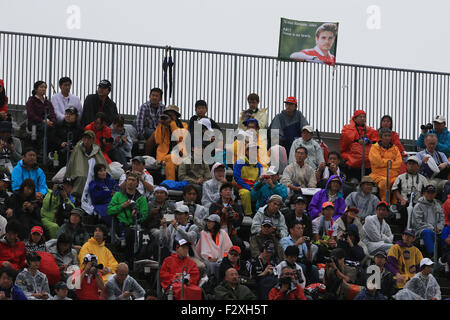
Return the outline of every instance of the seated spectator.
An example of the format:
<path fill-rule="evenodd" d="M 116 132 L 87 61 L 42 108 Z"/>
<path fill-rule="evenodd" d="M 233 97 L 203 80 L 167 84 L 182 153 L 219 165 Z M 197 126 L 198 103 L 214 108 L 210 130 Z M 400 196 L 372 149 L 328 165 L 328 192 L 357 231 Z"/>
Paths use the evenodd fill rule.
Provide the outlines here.
<path fill-rule="evenodd" d="M 178 179 L 181 181 L 186 181 L 195 188 L 197 194 L 196 203 L 200 203 L 202 198 L 202 187 L 203 183 L 211 178 L 211 174 L 210 170 L 209 165 L 205 163 L 202 154 L 204 149 L 196 147 L 192 147 L 192 155 L 181 162 L 178 168 Z M 196 163 L 196 158 L 193 154 L 198 152 L 201 159 L 201 163 Z"/>
<path fill-rule="evenodd" d="M 392 190 L 397 200 L 396 209 L 400 213 L 401 219 L 400 217 L 401 226 L 406 228 L 407 224 L 408 217 L 407 208 L 411 200 L 412 193 L 414 192 L 414 197 L 412 200 L 413 205 L 416 205 L 421 195 L 421 191 L 428 183 L 427 179 L 422 175 L 418 173 L 419 169 L 419 161 L 416 156 L 412 156 L 407 159 L 406 166 L 406 172 L 398 176 L 393 185 Z"/>
<path fill-rule="evenodd" d="M 303 289 L 299 283 L 299 280 L 295 278 L 295 274 L 296 274 L 295 270 L 288 266 L 284 266 L 282 270 L 279 280 L 279 284 L 272 288 L 269 293 L 269 300 L 307 300 L 304 294 Z"/>
<path fill-rule="evenodd" d="M 54 287 L 55 293 L 55 295 L 48 300 L 72 300 L 71 298 L 67 297 L 69 291 L 66 282 L 60 281 L 56 283 Z"/>
<path fill-rule="evenodd" d="M 8 219 L 13 215 L 12 209 L 8 209 L 8 205 L 9 199 L 12 195 L 12 193 L 8 191 L 9 187 L 9 184 L 10 180 L 7 174 L 3 173 L 2 175 L 0 172 L 0 216 L 5 217 Z M 2 229 L 0 232 L 4 232 L 6 230 Z M 1 235 L 0 233 L 0 237 L 1 239 Z"/>
<path fill-rule="evenodd" d="M 99 268 L 100 264 L 95 254 L 85 254 L 83 258 L 80 259 L 80 270 L 76 270 L 72 278 L 72 283 L 75 284 L 77 298 L 80 300 L 100 300 L 99 291 L 105 291 L 105 279 L 103 278 L 104 274 L 102 271 L 106 268 L 104 265 L 103 268 Z"/>
<path fill-rule="evenodd" d="M 425 176 L 428 180 L 430 182 L 434 183 L 438 191 L 442 191 L 444 187 L 448 180 L 448 177 L 450 173 L 450 161 L 448 161 L 447 157 L 444 153 L 437 150 L 438 141 L 438 137 L 433 133 L 429 133 L 426 137 L 424 141 L 425 145 L 425 149 L 417 153 L 416 156 L 420 162 L 420 166 L 419 173 Z M 433 166 L 437 166 L 439 173 L 432 170 Z"/>
<path fill-rule="evenodd" d="M 313 235 L 312 234 L 312 220 L 310 216 L 306 211 L 307 206 L 306 201 L 302 196 L 294 197 L 294 210 L 291 210 L 285 217 L 285 221 L 287 226 L 292 225 L 297 221 L 301 222 L 303 233 L 303 235 L 312 239 Z"/>
<path fill-rule="evenodd" d="M 153 178 L 150 173 L 146 170 L 144 157 L 140 156 L 137 156 L 132 159 L 131 164 L 131 172 L 137 174 L 139 178 L 139 184 L 137 190 L 142 194 L 149 200 L 154 190 L 154 182 Z M 119 184 L 122 189 L 125 185 L 126 179 L 127 174 L 125 173 L 121 175 L 119 180 Z"/>
<path fill-rule="evenodd" d="M 175 211 L 175 205 L 173 201 L 168 200 L 168 190 L 164 187 L 158 186 L 154 188 L 154 198 L 148 204 L 148 214 L 147 219 L 143 221 L 142 226 L 145 230 L 150 231 L 154 237 L 158 237 L 159 233 L 159 229 L 161 225 L 161 220 L 163 219 L 165 214 L 173 214 Z"/>
<path fill-rule="evenodd" d="M 44 198 L 40 212 L 43 225 L 50 239 L 55 239 L 58 230 L 61 225 L 68 220 L 71 211 L 75 206 L 75 200 L 71 193 L 73 187 L 73 183 L 70 178 L 65 178 L 62 184 L 54 184 L 52 189 L 50 189 Z"/>
<path fill-rule="evenodd" d="M 360 218 L 362 225 L 367 217 L 371 215 L 375 215 L 377 205 L 380 200 L 377 196 L 372 193 L 373 188 L 375 184 L 373 180 L 370 176 L 364 176 L 361 180 L 358 190 L 349 194 L 345 200 L 347 207 L 353 207 L 359 209 L 358 216 Z"/>
<path fill-rule="evenodd" d="M 273 135 L 279 136 L 279 144 L 289 151 L 293 142 L 302 128 L 309 123 L 303 115 L 301 111 L 297 110 L 297 99 L 294 97 L 288 97 L 284 102 L 285 106 L 285 110 L 275 116 L 272 121 L 269 127 L 270 134 Z M 278 132 L 271 131 L 276 129 Z"/>
<path fill-rule="evenodd" d="M 372 255 L 377 251 L 382 250 L 387 253 L 393 245 L 393 235 L 389 225 L 385 219 L 388 213 L 389 206 L 385 201 L 381 201 L 377 204 L 376 211 L 376 215 L 372 215 L 367 217 L 363 226 L 362 241 L 367 247 L 369 254 Z"/>
<path fill-rule="evenodd" d="M 353 224 L 349 224 L 346 230 L 337 241 L 337 247 L 344 249 L 345 253 L 345 260 L 361 263 L 363 259 L 364 259 L 366 255 L 363 248 L 360 244 L 360 240 L 359 231 L 357 226 Z"/>
<path fill-rule="evenodd" d="M 14 283 L 16 276 L 16 271 L 9 267 L 0 266 L 0 300 L 28 300 L 26 296 L 22 290 L 16 285 Z"/>
<path fill-rule="evenodd" d="M 157 145 L 156 160 L 160 163 L 164 164 L 165 168 L 166 178 L 168 180 L 176 180 L 176 169 L 179 165 L 173 161 L 172 157 L 181 158 L 181 155 L 186 156 L 187 152 L 185 142 L 185 138 L 188 133 L 188 125 L 180 120 L 181 115 L 178 107 L 174 105 L 170 105 L 163 111 L 163 115 L 160 116 L 159 123 L 155 130 L 155 140 Z M 177 132 L 178 141 L 172 141 L 171 138 L 175 131 Z"/>
<path fill-rule="evenodd" d="M 166 108 L 164 104 L 161 103 L 163 92 L 160 88 L 153 88 L 150 92 L 149 100 L 140 106 L 136 117 L 134 121 L 134 125 L 136 129 L 139 138 L 147 140 L 152 135 L 159 123 L 160 116 L 161 116 Z"/>
<path fill-rule="evenodd" d="M 231 183 L 224 183 L 220 188 L 220 199 L 209 208 L 209 214 L 217 214 L 220 218 L 220 222 L 221 228 L 225 230 L 228 234 L 233 244 L 238 246 L 242 248 L 245 248 L 244 244 L 237 234 L 237 232 L 241 225 L 244 217 L 242 210 L 240 206 L 236 204 L 232 198 L 233 186 Z"/>
<path fill-rule="evenodd" d="M 267 129 L 268 123 L 267 108 L 258 108 L 258 103 L 259 105 L 260 100 L 259 96 L 255 93 L 248 94 L 247 100 L 249 108 L 241 112 L 239 121 L 238 125 L 238 129 L 246 130 L 246 124 L 249 119 L 255 119 L 258 121 L 260 129 Z"/>
<path fill-rule="evenodd" d="M 202 198 L 201 203 L 205 208 L 209 210 L 209 207 L 214 203 L 219 200 L 220 196 L 219 197 L 219 192 L 220 188 L 223 184 L 228 182 L 225 176 L 225 172 L 226 168 L 225 164 L 217 162 L 212 166 L 211 173 L 211 178 L 203 183 L 202 192 Z"/>
<path fill-rule="evenodd" d="M 11 174 L 12 187 L 12 191 L 15 191 L 19 189 L 25 179 L 32 179 L 36 187 L 35 194 L 36 198 L 40 200 L 47 194 L 48 188 L 46 182 L 46 177 L 42 169 L 38 167 L 37 160 L 37 155 L 36 151 L 32 148 L 28 148 L 23 151 L 22 158 L 14 168 Z"/>
<path fill-rule="evenodd" d="M 216 300 L 256 300 L 256 296 L 246 285 L 239 283 L 240 276 L 237 269 L 230 267 L 224 272 L 224 277 L 220 284 L 215 287 L 214 291 Z"/>
<path fill-rule="evenodd" d="M 25 239 L 27 238 L 32 227 L 37 225 L 42 226 L 42 222 L 40 212 L 40 202 L 36 198 L 35 185 L 32 179 L 25 179 L 22 183 L 19 190 L 15 191 L 11 197 L 8 202 L 8 207 L 12 209 L 13 213 L 12 217 L 20 222 L 21 226 L 21 231 L 19 234 L 19 239 Z"/>
<path fill-rule="evenodd" d="M 7 115 L 8 109 L 8 98 L 6 94 L 6 90 L 4 84 L 4 80 L 2 79 L 0 79 L 0 117 L 2 120 L 6 120 L 8 117 L 8 113 Z"/>
<path fill-rule="evenodd" d="M 363 153 L 363 146 L 364 144 L 365 173 L 362 175 L 366 175 L 370 172 L 371 164 L 369 158 L 369 154 L 372 144 L 376 143 L 379 139 L 378 131 L 369 126 L 366 125 L 366 112 L 362 110 L 356 110 L 349 123 L 343 127 L 339 143 L 340 147 L 341 156 L 350 170 L 348 176 L 355 177 L 359 180 L 361 179 L 361 172 Z"/>
<path fill-rule="evenodd" d="M 365 287 L 357 294 L 353 300 L 387 300 L 387 297 L 382 294 L 380 290 L 377 290 L 377 289 L 376 285 L 371 283 L 367 283 Z"/>
<path fill-rule="evenodd" d="M 245 151 L 246 155 L 245 159 L 239 159 L 234 163 L 233 172 L 234 181 L 237 185 L 239 196 L 241 200 L 244 213 L 247 217 L 253 215 L 252 207 L 251 202 L 251 191 L 254 185 L 263 172 L 263 168 L 261 164 L 257 162 L 255 163 L 250 163 L 249 155 L 254 153 L 258 146 L 247 144 Z"/>
<path fill-rule="evenodd" d="M 81 122 L 82 127 L 86 126 L 95 120 L 95 115 L 100 112 L 104 113 L 106 116 L 106 125 L 110 126 L 114 118 L 118 115 L 116 103 L 109 98 L 108 96 L 111 91 L 111 85 L 110 81 L 106 80 L 101 80 L 98 85 L 97 91 L 95 94 L 91 94 L 86 97 L 84 101 Z"/>
<path fill-rule="evenodd" d="M 12 135 L 13 129 L 11 121 L 0 121 L 0 165 L 4 166 L 3 172 L 9 175 L 11 175 L 13 169 L 22 158 L 22 143 L 20 139 Z"/>
<path fill-rule="evenodd" d="M 250 272 L 250 277 L 256 281 L 256 291 L 258 300 L 268 300 L 270 291 L 278 282 L 278 277 L 274 273 L 275 267 L 281 260 L 273 256 L 275 249 L 274 243 L 270 240 L 266 240 L 264 243 L 260 253 L 257 257 L 253 258 L 249 261 L 248 265 Z"/>
<path fill-rule="evenodd" d="M 255 234 L 251 235 L 249 240 L 251 255 L 252 258 L 257 258 L 262 251 L 264 243 L 268 240 L 272 241 L 275 249 L 274 253 L 274 257 L 280 261 L 284 260 L 284 250 L 280 243 L 279 239 L 276 235 L 276 229 L 271 218 L 266 218 L 261 224 L 260 230 Z"/>
<path fill-rule="evenodd" d="M 29 301 L 30 300 L 47 300 L 51 297 L 50 292 L 47 276 L 43 273 L 38 270 L 41 262 L 41 257 L 35 252 L 30 252 L 32 253 L 27 253 L 26 258 L 27 267 L 17 275 L 15 285 L 21 289 Z"/>
<path fill-rule="evenodd" d="M 436 134 L 437 140 L 436 150 L 445 154 L 448 159 L 450 156 L 450 133 L 447 128 L 446 123 L 446 119 L 441 115 L 436 115 L 433 120 L 433 129 L 431 130 L 425 129 L 427 128 L 422 129 L 422 132 L 416 142 L 418 147 L 422 148 L 426 148 L 425 138 L 431 133 Z"/>
<path fill-rule="evenodd" d="M 78 252 L 72 247 L 72 238 L 70 234 L 60 234 L 57 239 L 48 242 L 48 250 L 53 256 L 59 268 L 62 280 L 65 281 L 67 280 L 67 276 L 65 272 L 67 271 L 68 267 L 73 266 L 79 266 L 78 256 Z"/>
<path fill-rule="evenodd" d="M 90 237 L 84 225 L 81 221 L 82 221 L 83 210 L 80 208 L 73 208 L 70 213 L 69 220 L 60 227 L 57 232 L 56 236 L 57 238 L 62 234 L 66 234 L 71 236 L 72 242 L 72 248 L 79 252 L 84 244 L 88 241 Z"/>
<path fill-rule="evenodd" d="M 196 188 L 192 185 L 187 185 L 183 190 L 183 200 L 176 202 L 176 204 L 181 204 L 186 205 L 189 209 L 189 214 L 193 221 L 200 229 L 204 229 L 206 217 L 209 215 L 209 210 L 201 205 L 196 203 L 198 197 Z"/>
<path fill-rule="evenodd" d="M 71 107 L 65 110 L 65 114 L 62 122 L 56 124 L 54 128 L 49 137 L 49 146 L 51 151 L 57 151 L 58 155 L 59 165 L 64 167 L 67 163 L 71 153 L 74 147 L 80 140 L 83 132 L 83 128 L 79 124 L 79 112 L 75 107 Z"/>
<path fill-rule="evenodd" d="M 312 126 L 308 125 L 303 127 L 301 133 L 301 137 L 294 140 L 291 147 L 289 157 L 289 163 L 293 163 L 296 162 L 295 153 L 297 148 L 301 146 L 305 147 L 307 150 L 307 157 L 305 161 L 315 172 L 318 168 L 320 163 L 323 163 L 324 161 L 323 149 L 321 147 L 313 138 L 314 130 Z"/>
<path fill-rule="evenodd" d="M 94 116 L 94 121 L 85 126 L 84 129 L 86 131 L 92 131 L 95 136 L 95 142 L 101 149 L 106 160 L 108 164 L 112 162 L 108 155 L 111 149 L 113 142 L 114 141 L 112 137 L 111 130 L 107 124 L 107 117 L 105 113 L 99 112 Z"/>
<path fill-rule="evenodd" d="M 333 175 L 329 179 L 324 189 L 321 190 L 315 193 L 312 199 L 309 204 L 308 211 L 309 214 L 313 220 L 321 214 L 322 208 L 322 203 L 329 202 L 333 203 L 335 212 L 333 216 L 333 220 L 335 221 L 344 214 L 345 208 L 346 206 L 343 191 L 343 182 L 339 176 Z"/>
<path fill-rule="evenodd" d="M 302 283 L 303 288 L 307 285 L 319 282 L 318 268 L 314 265 L 312 263 L 316 254 L 318 249 L 317 246 L 311 243 L 311 238 L 303 236 L 303 227 L 300 221 L 295 221 L 290 225 L 289 230 L 289 236 L 281 239 L 280 242 L 285 252 L 286 261 L 287 261 L 291 264 L 296 261 L 297 261 L 302 270 L 302 274 L 306 275 L 306 283 Z M 294 247 L 297 253 L 294 260 L 292 256 L 288 257 L 286 252 L 289 247 Z M 281 274 L 281 270 L 278 270 L 278 274 Z M 292 248 L 290 250 L 292 254 Z"/>
<path fill-rule="evenodd" d="M 227 255 L 225 256 L 220 264 L 219 271 L 219 277 L 217 281 L 222 282 L 226 276 L 226 272 L 231 268 L 235 269 L 237 271 L 238 277 L 241 280 L 248 286 L 250 276 L 249 271 L 246 266 L 246 261 L 241 258 L 241 248 L 238 246 L 232 246 L 228 251 Z"/>
<path fill-rule="evenodd" d="M 18 221 L 13 219 L 8 222 L 6 229 L 6 233 L 4 238 L 0 240 L 0 266 L 7 265 L 15 270 L 19 270 L 23 269 L 26 265 L 25 258 L 26 260 L 26 248 L 24 242 L 20 240 L 18 236 L 21 230 L 21 226 Z"/>
<path fill-rule="evenodd" d="M 176 252 L 172 254 L 163 261 L 160 271 L 161 287 L 167 294 L 171 285 L 173 291 L 175 300 L 181 300 L 182 283 L 183 269 L 186 269 L 185 274 L 184 293 L 188 295 L 197 297 L 199 300 L 201 296 L 201 288 L 198 287 L 199 277 L 199 270 L 195 262 L 188 256 L 190 243 L 184 239 L 180 239 L 175 244 L 175 248 Z"/>
<path fill-rule="evenodd" d="M 132 266 L 132 259 L 134 255 L 135 230 L 131 229 L 131 227 L 135 227 L 136 223 L 138 225 L 145 221 L 148 215 L 148 205 L 146 197 L 137 191 L 138 181 L 138 176 L 133 173 L 128 173 L 126 183 L 126 187 L 115 193 L 114 194 L 107 208 L 107 213 L 109 216 L 117 218 L 119 224 L 117 230 L 118 235 L 125 233 L 126 244 L 125 249 L 125 258 L 129 265 Z"/>
<path fill-rule="evenodd" d="M 56 118 L 53 105 L 46 97 L 47 85 L 44 81 L 38 81 L 34 83 L 34 88 L 31 95 L 28 99 L 26 103 L 27 125 L 28 131 L 35 132 L 36 141 L 32 140 L 33 145 L 37 145 L 39 150 L 41 150 L 41 146 L 43 146 L 44 134 L 44 127 L 46 124 L 47 128 L 52 128 L 56 122 Z M 49 133 L 47 130 L 47 134 Z"/>
<path fill-rule="evenodd" d="M 25 242 L 26 252 L 27 254 L 33 252 L 41 251 L 42 252 L 47 252 L 46 242 L 45 239 L 43 229 L 41 226 L 34 226 L 31 230 L 28 238 Z"/>
<path fill-rule="evenodd" d="M 267 219 L 271 220 L 275 229 L 275 233 L 278 239 L 288 236 L 288 232 L 284 216 L 280 211 L 280 209 L 283 204 L 281 196 L 275 194 L 270 197 L 267 204 L 259 209 L 253 218 L 251 229 L 251 234 L 257 233 L 261 230 L 262 222 Z"/>
<path fill-rule="evenodd" d="M 221 262 L 226 253 L 233 245 L 226 231 L 220 228 L 220 216 L 213 214 L 206 218 L 206 225 L 205 230 L 201 231 L 199 239 L 195 247 L 197 254 L 206 265 L 208 276 L 214 275 L 218 279 L 218 270 Z"/>
<path fill-rule="evenodd" d="M 403 289 L 398 292 L 394 297 L 397 300 L 441 300 L 441 292 L 440 287 L 436 279 L 432 274 L 433 266 L 434 263 L 428 258 L 423 258 L 420 262 L 420 271 L 410 280 L 406 283 Z"/>
<path fill-rule="evenodd" d="M 76 96 L 70 93 L 72 82 L 70 78 L 66 77 L 62 77 L 59 81 L 60 92 L 56 93 L 57 94 L 52 95 L 51 100 L 52 105 L 53 105 L 57 123 L 62 123 L 65 118 L 65 114 L 68 109 L 72 109 L 76 110 L 77 115 L 81 116 L 82 112 L 82 105 L 80 99 Z"/>
<path fill-rule="evenodd" d="M 7 219 L 1 215 L 0 216 L 0 240 L 5 235 L 6 231 Z"/>
<path fill-rule="evenodd" d="M 112 219 L 110 215 L 107 213 L 108 207 L 110 204 L 114 194 L 119 191 L 119 187 L 114 179 L 109 174 L 106 169 L 106 165 L 102 163 L 97 163 L 94 167 L 94 173 L 93 180 L 89 184 L 89 192 L 95 214 L 98 214 L 103 224 L 104 222 L 109 228 L 111 225 Z"/>
<path fill-rule="evenodd" d="M 107 228 L 103 225 L 96 225 L 93 236 L 82 246 L 78 255 L 78 258 L 80 262 L 80 268 L 86 267 L 87 269 L 85 273 L 90 271 L 89 270 L 87 263 L 91 260 L 85 261 L 85 258 L 88 253 L 95 255 L 95 257 L 98 263 L 103 265 L 103 268 L 99 270 L 104 282 L 108 281 L 109 276 L 115 273 L 118 264 L 116 260 L 111 252 L 105 245 L 105 238 L 107 234 Z M 84 279 L 83 277 L 80 279 Z"/>
<path fill-rule="evenodd" d="M 369 153 L 369 158 L 371 165 L 372 172 L 371 172 L 370 176 L 378 186 L 381 201 L 382 200 L 391 203 L 390 189 L 400 172 L 400 168 L 402 163 L 402 158 L 397 146 L 393 145 L 391 141 L 392 135 L 392 131 L 386 127 L 379 130 L 380 141 L 373 145 Z M 391 167 L 389 170 L 389 186 L 387 190 L 387 163 L 391 160 Z M 386 198 L 387 194 L 389 198 Z"/>
<path fill-rule="evenodd" d="M 436 199 L 437 190 L 431 183 L 423 189 L 423 196 L 419 198 L 418 203 L 415 205 L 411 215 L 411 227 L 416 233 L 416 237 L 423 239 L 426 251 L 429 256 L 432 256 L 434 252 L 434 243 L 436 234 L 440 234 L 444 227 L 445 220 L 441 205 Z"/>
<path fill-rule="evenodd" d="M 206 101 L 202 100 L 197 100 L 195 104 L 195 115 L 194 115 L 189 119 L 188 128 L 191 138 L 191 142 L 192 142 L 197 138 L 195 135 L 194 124 L 200 120 L 201 119 L 208 119 L 210 123 L 210 127 L 213 129 L 221 130 L 220 126 L 212 119 L 205 114 L 208 112 L 208 107 Z M 203 136 L 199 137 L 201 142 L 203 143 Z M 192 145 L 194 145 L 193 142 Z"/>
<path fill-rule="evenodd" d="M 347 207 L 343 216 L 336 220 L 337 226 L 337 238 L 341 238 L 342 234 L 346 232 L 347 231 L 347 227 L 352 224 L 357 227 L 357 229 L 359 237 L 363 236 L 362 235 L 362 230 L 363 226 L 358 216 L 357 215 L 359 211 L 357 208 L 351 207 Z"/>
<path fill-rule="evenodd" d="M 276 273 L 279 279 L 281 278 L 283 269 L 287 267 L 291 268 L 295 273 L 294 277 L 298 284 L 304 289 L 306 285 L 306 278 L 303 271 L 302 267 L 296 262 L 298 258 L 299 254 L 299 247 L 294 245 L 290 246 L 286 246 L 284 254 L 286 259 L 282 261 L 275 267 Z"/>
<path fill-rule="evenodd" d="M 415 232 L 411 229 L 405 229 L 402 234 L 402 239 L 394 244 L 391 248 L 388 253 L 386 268 L 393 274 L 397 282 L 397 288 L 403 288 L 406 282 L 410 280 L 415 274 L 419 272 L 419 266 L 420 262 L 423 258 L 421 251 L 413 245 L 415 238 Z"/>
<path fill-rule="evenodd" d="M 281 183 L 284 184 L 288 189 L 289 187 L 290 194 L 295 193 L 300 193 L 302 188 L 315 188 L 317 183 L 314 170 L 307 164 L 305 162 L 307 155 L 307 149 L 303 147 L 298 147 L 295 151 L 296 162 L 290 164 L 284 169 L 283 174 L 281 178 Z"/>
<path fill-rule="evenodd" d="M 380 129 L 383 128 L 387 128 L 391 130 L 392 134 L 391 142 L 397 147 L 402 157 L 406 157 L 405 149 L 403 145 L 400 140 L 399 136 L 397 132 L 393 131 L 392 126 L 393 128 L 393 121 L 391 116 L 389 115 L 385 115 L 381 118 L 380 123 Z M 402 174 L 404 169 L 404 167 L 400 170 L 403 171 Z"/>
<path fill-rule="evenodd" d="M 285 185 L 279 183 L 279 174 L 275 170 L 275 166 L 271 166 L 266 173 L 260 176 L 258 181 L 254 185 L 251 191 L 251 198 L 256 201 L 256 210 L 259 210 L 259 208 L 267 204 L 268 199 L 273 195 L 276 194 L 280 195 L 284 203 L 288 195 L 288 191 Z"/>
<path fill-rule="evenodd" d="M 328 152 L 328 162 L 326 163 L 324 162 L 320 163 L 316 171 L 317 188 L 323 189 L 326 185 L 330 176 L 335 175 L 339 176 L 343 183 L 343 188 L 344 196 L 346 197 L 353 191 L 353 187 L 352 187 L 346 183 L 347 179 L 347 175 L 342 168 L 342 160 L 341 156 L 339 152 L 333 151 Z"/>
<path fill-rule="evenodd" d="M 96 164 L 101 163 L 106 166 L 108 173 L 112 174 L 108 165 L 98 145 L 94 143 L 95 135 L 93 131 L 85 131 L 82 135 L 81 141 L 77 143 L 73 150 L 66 168 L 65 178 L 68 177 L 74 182 L 74 187 L 72 193 L 77 199 L 81 199 L 82 195 L 87 179 L 89 172 L 89 160 L 93 158 Z"/>
<path fill-rule="evenodd" d="M 124 125 L 125 121 L 123 116 L 118 115 L 113 121 L 110 127 L 111 135 L 114 141 L 108 154 L 111 160 L 118 162 L 123 165 L 123 170 L 129 170 L 129 165 L 128 163 L 131 158 L 131 152 L 133 144 L 132 140 L 128 132 L 125 130 Z"/>
<path fill-rule="evenodd" d="M 387 256 L 385 251 L 381 250 L 375 252 L 373 260 L 375 265 L 380 269 L 380 292 L 389 299 L 392 299 L 392 297 L 396 292 L 396 281 L 393 275 L 386 267 Z M 365 276 L 364 283 L 367 283 L 367 279 L 371 274 L 367 272 L 366 268 L 363 273 Z"/>
<path fill-rule="evenodd" d="M 320 263 L 325 262 L 325 257 L 329 257 L 331 251 L 337 247 L 336 236 L 337 238 L 337 225 L 333 219 L 334 209 L 334 205 L 330 202 L 325 202 L 322 206 L 322 211 L 321 215 L 314 219 L 312 222 L 313 243 L 318 246 L 318 251 L 316 260 Z"/>
<path fill-rule="evenodd" d="M 129 275 L 129 269 L 126 263 L 119 263 L 117 267 L 116 274 L 112 277 L 108 281 L 105 285 L 105 289 L 106 295 L 108 300 L 133 300 L 141 298 L 145 296 L 145 290 L 141 286 L 134 278 Z"/>

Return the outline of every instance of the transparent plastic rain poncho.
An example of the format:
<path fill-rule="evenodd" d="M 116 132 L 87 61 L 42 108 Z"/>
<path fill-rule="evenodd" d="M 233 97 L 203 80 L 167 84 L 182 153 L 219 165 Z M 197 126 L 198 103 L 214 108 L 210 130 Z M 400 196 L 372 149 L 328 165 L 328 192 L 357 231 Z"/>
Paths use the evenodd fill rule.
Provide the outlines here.
<path fill-rule="evenodd" d="M 441 294 L 440 287 L 438 283 L 435 278 L 431 274 L 426 277 L 420 272 L 407 282 L 404 288 L 397 293 L 394 297 L 397 300 L 428 300 L 434 297 L 439 300 L 441 300 Z"/>

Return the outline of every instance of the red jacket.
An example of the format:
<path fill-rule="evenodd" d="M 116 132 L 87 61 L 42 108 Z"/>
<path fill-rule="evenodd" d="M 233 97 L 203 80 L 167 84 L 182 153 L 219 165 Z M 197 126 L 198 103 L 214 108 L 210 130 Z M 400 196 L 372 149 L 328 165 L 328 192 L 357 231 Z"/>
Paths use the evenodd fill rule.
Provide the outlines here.
<path fill-rule="evenodd" d="M 306 300 L 303 289 L 300 285 L 297 285 L 297 287 L 295 290 L 291 291 L 286 295 L 285 295 L 279 291 L 281 290 L 277 287 L 272 288 L 269 293 L 269 300 Z"/>
<path fill-rule="evenodd" d="M 12 248 L 9 244 L 4 238 L 0 242 L 0 266 L 5 261 L 9 261 L 15 270 L 23 269 L 26 265 L 25 258 L 26 260 L 26 250 L 24 242 L 20 241 L 16 242 L 16 243 Z"/>
<path fill-rule="evenodd" d="M 178 277 L 175 273 L 181 273 L 184 266 L 187 266 L 187 273 L 190 274 L 190 279 L 189 283 L 192 284 L 197 285 L 199 280 L 199 271 L 195 261 L 188 257 L 184 259 L 180 259 L 177 253 L 173 253 L 165 259 L 161 267 L 160 272 L 161 285 L 164 288 L 168 287 L 174 279 Z"/>
<path fill-rule="evenodd" d="M 108 154 L 111 148 L 111 144 L 102 145 L 101 140 L 101 138 L 110 138 L 112 137 L 111 130 L 106 124 L 102 130 L 95 130 L 94 126 L 94 122 L 92 122 L 85 127 L 85 131 L 90 130 L 94 132 L 95 136 L 95 143 L 100 146 L 106 160 L 109 165 L 112 162 L 109 157 Z"/>

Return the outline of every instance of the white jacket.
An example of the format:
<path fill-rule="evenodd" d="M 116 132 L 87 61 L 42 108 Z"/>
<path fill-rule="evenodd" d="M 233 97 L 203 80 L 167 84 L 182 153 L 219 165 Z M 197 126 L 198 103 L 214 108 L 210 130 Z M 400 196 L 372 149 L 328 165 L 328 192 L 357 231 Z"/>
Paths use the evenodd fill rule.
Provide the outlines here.
<path fill-rule="evenodd" d="M 365 222 L 363 226 L 362 238 L 362 242 L 368 247 L 369 252 L 373 252 L 385 244 L 393 244 L 393 235 L 389 226 L 383 218 L 382 224 L 381 225 L 377 216 L 378 215 L 373 215 L 366 217 Z"/>

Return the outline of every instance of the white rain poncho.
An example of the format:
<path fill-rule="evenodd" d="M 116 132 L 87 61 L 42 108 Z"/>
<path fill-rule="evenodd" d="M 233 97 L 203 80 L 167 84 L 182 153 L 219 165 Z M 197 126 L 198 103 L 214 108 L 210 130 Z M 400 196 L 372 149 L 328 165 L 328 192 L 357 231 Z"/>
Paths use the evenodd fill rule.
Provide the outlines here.
<path fill-rule="evenodd" d="M 404 289 L 400 290 L 397 294 L 393 296 L 396 300 L 430 300 L 431 298 L 435 298 L 441 301 L 441 294 L 440 287 L 433 275 L 424 276 L 421 271 L 412 278 L 405 285 Z"/>

